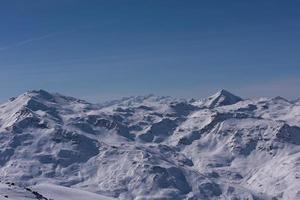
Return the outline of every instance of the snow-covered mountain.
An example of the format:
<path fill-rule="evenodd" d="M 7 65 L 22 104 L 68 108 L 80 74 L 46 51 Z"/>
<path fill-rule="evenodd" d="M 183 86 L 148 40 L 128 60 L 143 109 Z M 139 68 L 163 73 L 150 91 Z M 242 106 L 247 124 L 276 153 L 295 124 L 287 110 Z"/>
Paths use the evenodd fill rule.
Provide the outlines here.
<path fill-rule="evenodd" d="M 0 199 L 114 199 L 226 199 L 300 199 L 300 101 L 291 102 L 281 97 L 253 99 L 243 99 L 223 90 L 203 100 L 185 100 L 151 95 L 126 98 L 101 104 L 93 104 L 74 98 L 41 90 L 27 92 L 0 105 Z"/>

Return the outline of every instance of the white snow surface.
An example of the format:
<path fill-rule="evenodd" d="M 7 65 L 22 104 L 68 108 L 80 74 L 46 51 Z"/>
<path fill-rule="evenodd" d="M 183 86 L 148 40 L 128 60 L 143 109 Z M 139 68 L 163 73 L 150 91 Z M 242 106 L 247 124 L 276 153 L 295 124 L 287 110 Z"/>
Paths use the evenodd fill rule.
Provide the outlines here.
<path fill-rule="evenodd" d="M 77 189 L 60 186 L 56 185 L 46 184 L 40 184 L 33 187 L 32 188 L 33 190 L 38 192 L 47 198 L 55 200 L 85 200 L 83 199 L 92 200 L 114 200 L 114 198 L 105 197 L 101 195 Z"/>
<path fill-rule="evenodd" d="M 158 97 L 153 95 L 132 97 L 100 104 L 92 104 L 82 100 L 42 90 L 29 91 L 0 105 L 0 199 L 42 199 L 55 200 L 70 199 L 75 200 L 88 199 L 92 200 L 121 199 L 127 200 L 162 199 L 263 199 L 284 199 L 300 199 L 300 101 L 289 101 L 281 97 L 253 99 L 244 99 L 223 90 L 205 99 L 197 100 L 176 99 L 171 97 Z"/>
<path fill-rule="evenodd" d="M 39 184 L 32 187 L 21 187 L 11 183 L 0 183 L 0 200 L 6 199 L 17 200 L 38 200 L 36 199 L 43 200 L 82 200 L 86 199 L 91 200 L 114 200 L 114 198 L 107 197 L 97 194 L 72 188 L 55 185 L 49 184 Z"/>

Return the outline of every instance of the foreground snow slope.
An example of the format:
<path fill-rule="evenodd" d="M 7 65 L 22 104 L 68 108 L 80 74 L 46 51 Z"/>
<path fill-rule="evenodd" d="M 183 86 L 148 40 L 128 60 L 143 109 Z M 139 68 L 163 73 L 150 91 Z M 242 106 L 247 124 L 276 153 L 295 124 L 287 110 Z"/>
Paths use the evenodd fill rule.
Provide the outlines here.
<path fill-rule="evenodd" d="M 93 193 L 80 190 L 72 188 L 68 188 L 66 187 L 48 184 L 38 184 L 40 185 L 35 185 L 32 189 L 36 191 L 50 199 L 57 200 L 69 200 L 67 199 L 74 200 L 85 200 L 83 199 L 92 200 L 113 200 L 113 198 L 106 197 Z"/>
<path fill-rule="evenodd" d="M 300 199 L 300 110 L 299 101 L 291 102 L 280 97 L 273 98 L 243 99 L 223 90 L 205 99 L 197 100 L 185 100 L 168 97 L 157 97 L 153 95 L 133 97 L 101 104 L 93 104 L 70 97 L 41 90 L 27 92 L 0 105 L 0 179 L 2 183 L 14 183 L 9 186 L 2 184 L 1 188 L 12 187 L 9 196 L 14 199 L 36 198 L 31 191 L 21 189 L 28 187 L 51 199 L 85 199 L 85 195 L 92 199 L 105 199 L 104 196 L 122 199 Z"/>
<path fill-rule="evenodd" d="M 33 187 L 23 187 L 17 186 L 13 183 L 0 183 L 0 200 L 6 199 L 7 200 L 63 200 L 81 200 L 85 199 L 92 200 L 113 200 L 113 198 L 105 197 L 101 195 L 72 188 L 68 188 L 66 187 L 48 184 L 40 184 Z"/>

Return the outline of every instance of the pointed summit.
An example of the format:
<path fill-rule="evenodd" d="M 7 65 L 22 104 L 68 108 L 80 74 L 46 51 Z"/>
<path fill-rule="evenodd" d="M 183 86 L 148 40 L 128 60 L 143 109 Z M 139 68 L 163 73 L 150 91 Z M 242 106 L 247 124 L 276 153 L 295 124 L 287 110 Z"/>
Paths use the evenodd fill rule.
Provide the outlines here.
<path fill-rule="evenodd" d="M 211 108 L 220 106 L 231 105 L 243 100 L 243 99 L 223 89 L 221 90 L 215 94 L 207 98 L 206 103 L 205 101 L 205 106 Z"/>

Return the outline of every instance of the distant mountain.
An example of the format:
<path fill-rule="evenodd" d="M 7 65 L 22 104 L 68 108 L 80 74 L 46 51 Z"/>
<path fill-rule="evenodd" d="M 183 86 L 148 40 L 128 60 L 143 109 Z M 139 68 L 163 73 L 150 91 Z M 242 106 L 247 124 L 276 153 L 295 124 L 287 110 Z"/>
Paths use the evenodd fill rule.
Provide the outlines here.
<path fill-rule="evenodd" d="M 294 99 L 293 103 L 300 104 L 300 98 L 299 98 L 295 100 Z"/>
<path fill-rule="evenodd" d="M 242 100 L 243 99 L 223 89 L 221 90 L 215 94 L 207 98 L 204 105 L 209 108 L 214 108 L 214 107 L 230 105 L 234 104 Z"/>
<path fill-rule="evenodd" d="M 131 97 L 100 104 L 94 104 L 74 98 L 41 90 L 27 92 L 0 105 L 0 199 L 81 199 L 190 199 L 300 199 L 300 104 L 296 101 L 291 102 L 280 97 L 244 100 L 224 89 L 205 99 L 191 101 L 169 97 L 159 97 L 154 95 Z"/>

